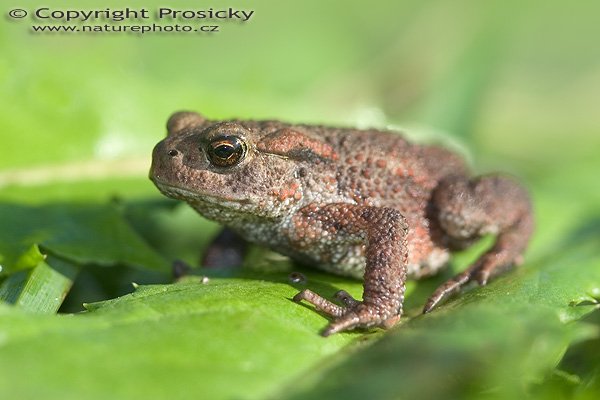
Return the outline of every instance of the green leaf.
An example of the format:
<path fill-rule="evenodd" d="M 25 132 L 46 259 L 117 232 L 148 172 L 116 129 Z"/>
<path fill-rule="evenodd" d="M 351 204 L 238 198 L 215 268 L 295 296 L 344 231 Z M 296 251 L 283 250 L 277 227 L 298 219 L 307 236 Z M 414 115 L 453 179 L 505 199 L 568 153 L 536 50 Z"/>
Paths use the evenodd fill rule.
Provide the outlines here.
<path fill-rule="evenodd" d="M 265 398 L 282 382 L 291 381 L 299 374 L 313 366 L 315 361 L 336 353 L 359 335 L 346 333 L 326 340 L 315 333 L 324 323 L 323 317 L 289 300 L 298 291 L 287 283 L 287 274 L 255 275 L 250 279 L 226 279 L 212 278 L 205 284 L 194 278 L 172 285 L 141 286 L 132 294 L 113 300 L 87 305 L 89 312 L 73 316 L 50 317 L 26 315 L 15 309 L 0 306 L 0 391 L 8 398 L 58 398 L 66 399 L 145 398 Z M 68 371 L 68 386 L 62 377 Z M 16 369 L 20 374 L 11 374 Z"/>
<path fill-rule="evenodd" d="M 0 254 L 3 260 L 3 274 L 11 273 L 21 268 L 30 268 L 35 266 L 38 260 L 29 249 L 34 245 L 39 245 L 43 252 L 56 255 L 77 264 L 113 265 L 119 264 L 165 271 L 168 267 L 167 263 L 135 233 L 116 207 L 111 204 L 51 203 L 38 206 L 31 206 L 14 203 L 0 203 L 0 220 L 11 229 L 0 230 Z"/>
<path fill-rule="evenodd" d="M 17 397 L 39 396 L 43 388 L 59 393 L 63 387 L 52 371 L 69 370 L 70 383 L 67 398 L 141 398 L 157 396 L 228 398 L 263 398 L 267 396 L 301 398 L 363 398 L 369 394 L 376 398 L 399 397 L 438 398 L 443 395 L 479 398 L 483 394 L 495 397 L 525 396 L 527 388 L 540 384 L 558 362 L 569 345 L 594 336 L 598 331 L 572 322 L 596 308 L 594 294 L 600 285 L 600 256 L 596 232 L 583 227 L 568 235 L 553 251 L 482 288 L 477 288 L 453 300 L 430 315 L 409 319 L 379 340 L 379 334 L 348 333 L 325 339 L 316 334 L 327 323 L 325 319 L 309 307 L 295 304 L 289 300 L 301 287 L 293 287 L 287 280 L 288 263 L 280 264 L 285 272 L 246 272 L 239 278 L 219 278 L 213 275 L 205 285 L 200 278 L 191 278 L 174 285 L 141 286 L 132 294 L 112 300 L 87 305 L 88 312 L 68 317 L 26 317 L 16 310 L 3 309 L 0 324 L 4 344 L 0 349 L 0 377 L 16 366 L 24 371 L 18 378 L 1 384 L 7 394 Z M 330 297 L 341 287 L 359 296 L 362 284 L 306 270 L 309 288 Z M 437 284 L 443 277 L 411 284 L 409 315 L 416 315 L 429 291 L 421 288 Z M 51 362 L 34 363 L 41 351 Z M 359 338 L 370 338 L 368 347 L 355 341 Z M 252 255 L 254 260 L 266 260 L 263 252 Z M 186 392 L 181 392 L 181 382 L 186 382 Z"/>

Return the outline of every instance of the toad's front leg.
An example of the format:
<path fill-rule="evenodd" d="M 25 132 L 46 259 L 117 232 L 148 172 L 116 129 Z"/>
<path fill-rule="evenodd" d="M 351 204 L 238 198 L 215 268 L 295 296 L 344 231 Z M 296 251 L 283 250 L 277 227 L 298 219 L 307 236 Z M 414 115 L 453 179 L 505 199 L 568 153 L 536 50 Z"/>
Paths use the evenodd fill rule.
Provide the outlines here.
<path fill-rule="evenodd" d="M 294 297 L 295 301 L 306 300 L 322 311 L 332 316 L 335 320 L 321 333 L 325 336 L 338 332 L 355 328 L 390 327 L 400 319 L 404 297 L 408 255 L 407 244 L 408 225 L 401 213 L 395 209 L 353 205 L 349 204 L 330 204 L 323 206 L 309 206 L 302 209 L 293 217 L 293 240 L 300 248 L 312 246 L 318 243 L 327 246 L 328 241 L 332 243 L 346 242 L 350 244 L 365 244 L 365 267 L 363 300 L 358 302 L 344 292 L 338 292 L 337 296 L 345 306 L 339 306 L 332 303 L 311 291 L 305 290 Z"/>

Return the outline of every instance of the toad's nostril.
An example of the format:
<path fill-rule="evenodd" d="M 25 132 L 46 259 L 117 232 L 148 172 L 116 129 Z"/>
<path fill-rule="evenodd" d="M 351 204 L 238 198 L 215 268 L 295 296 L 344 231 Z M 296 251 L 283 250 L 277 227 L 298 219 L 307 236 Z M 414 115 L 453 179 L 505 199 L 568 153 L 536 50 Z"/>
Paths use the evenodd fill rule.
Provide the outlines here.
<path fill-rule="evenodd" d="M 174 157 L 178 155 L 179 154 L 178 151 L 173 149 L 174 150 L 171 150 L 168 152 L 169 156 Z"/>

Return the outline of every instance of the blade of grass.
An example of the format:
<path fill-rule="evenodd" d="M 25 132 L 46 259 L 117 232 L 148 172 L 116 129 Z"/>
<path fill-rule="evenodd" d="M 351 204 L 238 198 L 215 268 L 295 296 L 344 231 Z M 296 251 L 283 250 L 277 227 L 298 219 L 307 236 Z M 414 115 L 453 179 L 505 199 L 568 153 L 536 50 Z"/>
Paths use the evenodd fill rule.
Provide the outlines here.
<path fill-rule="evenodd" d="M 20 271 L 8 277 L 0 287 L 0 299 L 30 312 L 45 314 L 51 314 L 56 313 L 70 289 L 79 270 L 78 266 L 50 255 L 45 261 L 40 261 L 34 268 Z"/>

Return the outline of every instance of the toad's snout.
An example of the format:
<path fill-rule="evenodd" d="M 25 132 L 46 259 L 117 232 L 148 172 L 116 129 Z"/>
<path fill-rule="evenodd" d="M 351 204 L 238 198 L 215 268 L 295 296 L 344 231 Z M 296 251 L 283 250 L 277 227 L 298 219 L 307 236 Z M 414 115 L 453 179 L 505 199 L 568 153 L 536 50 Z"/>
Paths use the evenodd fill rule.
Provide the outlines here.
<path fill-rule="evenodd" d="M 172 146 L 171 146 L 163 140 L 154 147 L 152 157 L 152 162 L 149 174 L 149 178 L 154 182 L 161 181 L 168 181 L 170 178 L 170 172 L 177 170 L 176 166 L 181 163 L 182 153 Z"/>

